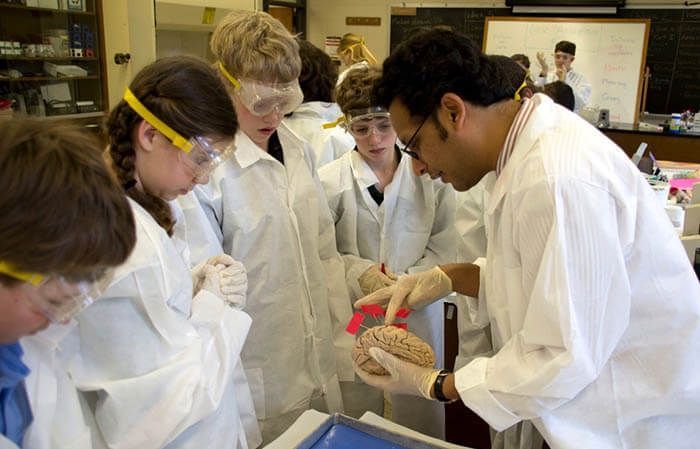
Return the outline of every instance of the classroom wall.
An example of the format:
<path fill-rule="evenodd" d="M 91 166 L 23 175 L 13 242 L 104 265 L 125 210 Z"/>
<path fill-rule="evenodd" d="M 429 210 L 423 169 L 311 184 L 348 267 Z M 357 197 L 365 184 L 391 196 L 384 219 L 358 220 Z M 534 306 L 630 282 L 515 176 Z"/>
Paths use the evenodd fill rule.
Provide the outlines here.
<path fill-rule="evenodd" d="M 350 32 L 364 36 L 367 45 L 380 61 L 389 55 L 389 26 L 388 26 L 390 6 L 401 6 L 402 2 L 394 0 L 307 0 L 307 37 L 309 41 L 323 49 L 325 36 L 341 36 L 345 33 Z M 505 7 L 505 2 L 495 2 L 491 0 L 475 0 L 468 2 L 453 0 L 444 0 L 440 2 L 421 2 L 426 6 L 469 7 Z M 345 26 L 345 20 L 347 16 L 358 17 L 381 17 L 381 26 Z M 626 0 L 626 6 L 635 6 L 672 5 L 677 6 L 682 2 L 677 0 Z M 420 2 L 406 2 L 406 6 L 417 6 Z"/>

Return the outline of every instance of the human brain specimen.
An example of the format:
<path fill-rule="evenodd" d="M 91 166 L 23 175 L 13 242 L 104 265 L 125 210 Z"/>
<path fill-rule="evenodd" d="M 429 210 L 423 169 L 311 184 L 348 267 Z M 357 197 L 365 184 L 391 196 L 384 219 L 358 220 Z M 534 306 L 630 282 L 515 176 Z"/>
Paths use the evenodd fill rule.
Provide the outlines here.
<path fill-rule="evenodd" d="M 388 371 L 384 368 L 370 356 L 368 350 L 372 347 L 378 347 L 392 354 L 402 360 L 426 367 L 432 367 L 435 362 L 435 354 L 430 346 L 413 333 L 398 327 L 385 325 L 372 327 L 358 338 L 352 351 L 352 357 L 355 363 L 367 373 L 375 375 L 389 375 Z"/>

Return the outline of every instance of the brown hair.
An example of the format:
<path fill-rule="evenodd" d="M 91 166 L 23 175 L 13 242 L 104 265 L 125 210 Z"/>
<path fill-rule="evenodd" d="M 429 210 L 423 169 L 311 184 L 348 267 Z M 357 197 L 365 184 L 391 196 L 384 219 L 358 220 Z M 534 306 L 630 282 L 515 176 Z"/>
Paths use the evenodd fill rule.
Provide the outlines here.
<path fill-rule="evenodd" d="M 329 103 L 333 101 L 333 94 L 338 74 L 337 68 L 328 55 L 320 49 L 309 42 L 298 38 L 299 52 L 302 63 L 302 68 L 299 80 L 300 86 L 304 95 L 304 102 L 320 101 Z"/>
<path fill-rule="evenodd" d="M 301 63 L 298 44 L 294 38 L 284 26 L 276 19 L 264 12 L 259 12 L 240 10 L 234 10 L 224 17 L 213 32 L 210 42 L 210 49 L 215 56 L 234 77 L 272 83 L 278 82 L 282 83 L 291 82 L 299 77 L 301 70 Z"/>
<path fill-rule="evenodd" d="M 352 63 L 355 63 L 365 61 L 371 65 L 377 65 L 376 57 L 373 54 L 365 44 L 364 38 L 361 37 L 352 33 L 345 33 L 342 37 L 337 50 L 338 55 L 348 52 L 350 53 Z"/>
<path fill-rule="evenodd" d="M 349 71 L 344 79 L 336 89 L 336 101 L 345 115 L 349 111 L 354 109 L 367 108 L 375 105 L 372 95 L 373 83 L 381 78 L 381 69 L 371 66 L 369 67 L 361 67 L 355 68 Z"/>
<path fill-rule="evenodd" d="M 185 138 L 191 138 L 198 135 L 222 137 L 234 137 L 238 129 L 237 117 L 230 98 L 214 69 L 207 63 L 197 58 L 184 56 L 175 56 L 161 59 L 147 66 L 138 73 L 129 86 L 130 90 L 149 111 Z M 123 100 L 111 112 L 107 124 L 110 139 L 109 152 L 113 167 L 122 186 L 128 195 L 148 211 L 160 226 L 171 235 L 175 223 L 170 206 L 166 201 L 143 190 L 138 189 L 134 180 L 135 166 L 135 151 L 133 143 L 133 131 L 143 119 Z"/>
<path fill-rule="evenodd" d="M 63 123 L 24 118 L 3 121 L 0 130 L 0 206 L 3 215 L 0 221 L 0 260 L 21 271 L 60 275 L 79 280 L 91 278 L 105 268 L 124 263 L 134 246 L 136 240 L 133 214 L 127 200 L 102 158 L 100 146 L 96 138 L 82 129 Z M 6 284 L 18 282 L 13 278 L 0 275 L 0 281 Z"/>

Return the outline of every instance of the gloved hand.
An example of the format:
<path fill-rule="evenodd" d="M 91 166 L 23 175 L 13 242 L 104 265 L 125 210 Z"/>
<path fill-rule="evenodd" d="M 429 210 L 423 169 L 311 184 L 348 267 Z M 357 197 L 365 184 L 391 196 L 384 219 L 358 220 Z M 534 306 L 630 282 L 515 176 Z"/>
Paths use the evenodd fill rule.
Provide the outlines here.
<path fill-rule="evenodd" d="M 368 348 L 370 355 L 390 373 L 384 376 L 368 374 L 353 362 L 353 367 L 358 376 L 366 383 L 391 393 L 406 394 L 432 399 L 431 395 L 431 391 L 440 371 L 433 368 L 423 367 L 404 361 L 377 347 Z"/>
<path fill-rule="evenodd" d="M 191 271 L 193 286 L 193 292 L 196 293 L 201 289 L 202 283 L 205 277 L 205 272 L 208 266 L 221 266 L 220 269 L 221 269 L 238 262 L 230 256 L 225 254 L 220 254 L 196 265 Z"/>
<path fill-rule="evenodd" d="M 362 274 L 358 279 L 358 283 L 364 295 L 367 295 L 382 288 L 393 285 L 397 281 L 397 276 L 389 270 L 385 268 L 385 273 L 381 272 L 381 264 L 373 264 L 366 270 Z"/>
<path fill-rule="evenodd" d="M 544 74 L 545 76 L 548 71 L 548 66 L 545 59 L 544 52 L 537 52 L 536 56 L 538 61 L 538 63 L 540 66 L 540 75 Z"/>
<path fill-rule="evenodd" d="M 452 293 L 452 281 L 438 266 L 430 270 L 409 275 L 400 276 L 395 284 L 381 289 L 356 301 L 353 306 L 357 309 L 364 305 L 373 304 L 383 305 L 388 303 L 386 310 L 385 324 L 393 324 L 397 311 L 401 308 L 418 308 L 424 306 Z"/>
<path fill-rule="evenodd" d="M 244 266 L 239 262 L 235 262 L 224 269 L 223 265 L 212 266 L 208 264 L 204 269 L 204 278 L 201 285 L 201 290 L 206 290 L 221 298 L 224 302 L 233 307 L 239 309 L 244 307 L 246 302 L 247 280 L 247 275 Z"/>

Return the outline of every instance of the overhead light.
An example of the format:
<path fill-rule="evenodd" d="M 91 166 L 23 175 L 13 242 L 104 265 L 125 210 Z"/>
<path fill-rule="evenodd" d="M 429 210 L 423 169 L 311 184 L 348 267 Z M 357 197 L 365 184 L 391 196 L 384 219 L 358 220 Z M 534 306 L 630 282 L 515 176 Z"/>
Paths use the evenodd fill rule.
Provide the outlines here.
<path fill-rule="evenodd" d="M 515 14 L 611 14 L 613 15 L 617 13 L 617 8 L 614 6 L 551 6 L 513 6 L 511 11 Z"/>

